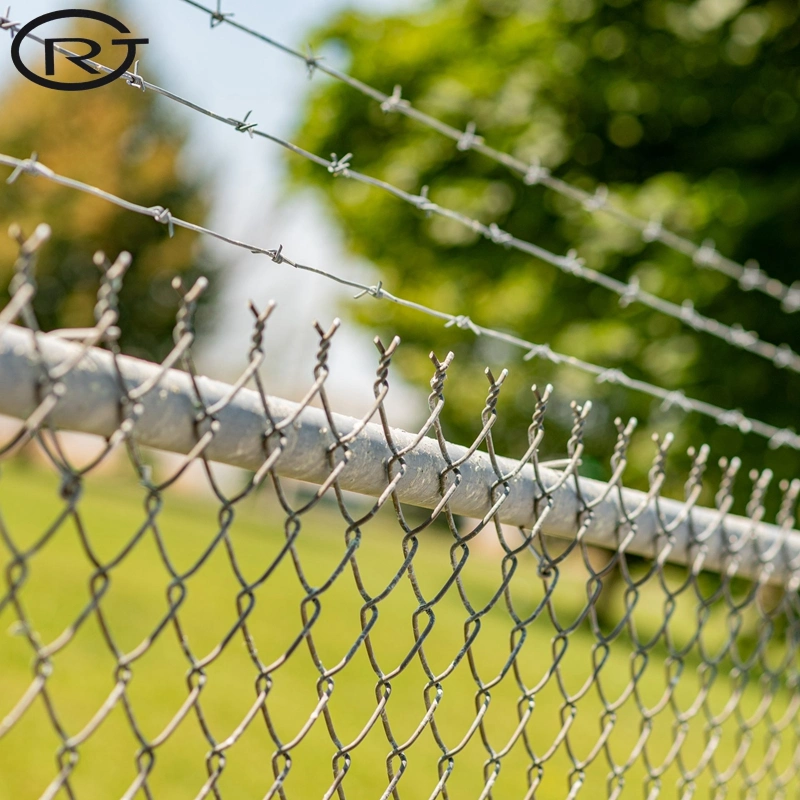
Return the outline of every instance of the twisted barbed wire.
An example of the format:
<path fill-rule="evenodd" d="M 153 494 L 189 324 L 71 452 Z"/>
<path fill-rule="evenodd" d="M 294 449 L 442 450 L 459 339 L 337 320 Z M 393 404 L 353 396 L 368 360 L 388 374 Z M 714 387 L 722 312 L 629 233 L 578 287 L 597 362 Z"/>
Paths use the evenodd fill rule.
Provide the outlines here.
<path fill-rule="evenodd" d="M 149 89 L 181 105 L 232 127 L 238 132 L 270 141 L 327 170 L 332 178 L 341 177 L 380 189 L 426 214 L 433 214 L 456 222 L 499 246 L 516 250 L 534 257 L 584 281 L 604 288 L 618 295 L 621 307 L 637 303 L 670 317 L 691 329 L 709 334 L 732 346 L 767 360 L 775 367 L 800 374 L 800 355 L 785 343 L 778 345 L 762 340 L 755 331 L 745 330 L 740 324 L 728 325 L 714 318 L 700 314 L 688 298 L 679 303 L 672 302 L 644 290 L 635 276 L 626 283 L 589 267 L 574 249 L 562 257 L 526 240 L 521 239 L 502 229 L 495 223 L 485 224 L 463 213 L 431 201 L 426 187 L 422 187 L 419 195 L 412 194 L 388 182 L 360 172 L 351 168 L 352 152 L 339 158 L 335 153 L 326 159 L 310 152 L 283 138 L 259 129 L 258 123 L 248 121 L 252 111 L 248 111 L 242 119 L 226 117 L 144 79 L 137 70 L 120 75 L 127 84 L 143 91 Z M 114 70 L 88 58 L 82 60 L 107 74 Z M 6 18 L 0 17 L 0 23 L 6 22 L 13 35 L 17 27 Z M 75 55 L 71 51 L 56 45 L 55 50 L 64 55 Z M 35 41 L 42 42 L 37 36 L 29 35 Z M 702 258 L 709 258 L 707 251 Z"/>
<path fill-rule="evenodd" d="M 449 313 L 393 294 L 380 283 L 373 285 L 345 278 L 329 271 L 292 260 L 284 252 L 282 245 L 272 249 L 245 242 L 208 228 L 176 217 L 164 206 L 145 207 L 131 202 L 98 188 L 58 174 L 38 161 L 35 154 L 26 160 L 0 154 L 0 164 L 13 168 L 6 182 L 13 182 L 23 174 L 37 176 L 114 204 L 128 211 L 150 217 L 160 224 L 167 225 L 170 232 L 178 227 L 208 236 L 246 250 L 252 254 L 266 256 L 278 264 L 284 263 L 297 269 L 310 272 L 342 285 L 359 290 L 355 297 L 369 296 L 375 299 L 384 300 L 445 321 L 445 326 L 468 330 L 475 335 L 500 341 L 525 351 L 524 359 L 541 358 L 556 365 L 567 365 L 595 377 L 598 383 L 610 383 L 662 400 L 662 408 L 666 410 L 674 407 L 711 418 L 719 425 L 734 428 L 745 434 L 751 433 L 767 439 L 771 448 L 787 447 L 800 450 L 800 436 L 791 428 L 779 427 L 745 415 L 739 409 L 726 409 L 708 402 L 687 396 L 683 390 L 669 390 L 629 376 L 619 368 L 608 368 L 554 350 L 547 344 L 539 344 L 510 333 L 477 324 L 467 315 Z"/>
<path fill-rule="evenodd" d="M 8 657 L 11 637 L 0 638 L 0 757 L 20 730 L 28 731 L 26 759 L 4 759 L 4 779 L 16 798 L 70 796 L 101 792 L 108 797 L 164 797 L 163 775 L 181 742 L 200 740 L 203 751 L 183 750 L 179 790 L 199 798 L 240 797 L 255 769 L 265 798 L 380 796 L 384 797 L 625 797 L 633 789 L 655 798 L 665 793 L 789 797 L 800 774 L 800 663 L 800 535 L 794 528 L 800 480 L 782 482 L 776 525 L 766 523 L 765 501 L 773 474 L 753 472 L 745 518 L 730 514 L 739 460 L 725 462 L 712 509 L 699 505 L 709 453 L 706 446 L 693 450 L 683 500 L 663 497 L 671 436 L 656 440 L 647 491 L 633 492 L 622 483 L 636 421 L 618 422 L 609 482 L 586 481 L 580 474 L 590 403 L 575 404 L 566 460 L 555 469 L 540 460 L 552 387 L 534 391 L 527 449 L 519 461 L 498 456 L 492 437 L 505 375 L 488 371 L 479 433 L 468 447 L 448 442 L 441 419 L 453 353 L 432 360 L 428 416 L 415 434 L 392 429 L 385 404 L 397 339 L 378 348 L 373 404 L 358 419 L 335 415 L 325 389 L 338 325 L 316 326 L 319 343 L 305 396 L 296 404 L 268 395 L 262 374 L 264 337 L 274 305 L 255 308 L 246 368 L 231 386 L 198 376 L 192 358 L 195 309 L 205 281 L 188 288 L 175 280 L 178 304 L 173 348 L 162 364 L 150 364 L 120 353 L 117 309 L 130 256 L 94 257 L 101 274 L 93 328 L 43 333 L 34 313 L 36 255 L 50 235 L 44 224 L 27 239 L 15 228 L 19 249 L 9 304 L 0 311 L 0 410 L 21 420 L 19 430 L 0 446 L 0 490 L 11 480 L 17 452 L 33 441 L 59 480 L 43 529 L 30 518 L 5 513 L 10 493 L 0 491 L 0 611 L 9 614 L 30 666 Z M 194 462 L 202 467 L 210 498 L 192 504 L 214 522 L 188 560 L 164 513 L 179 479 Z M 123 446 L 133 475 L 124 492 L 141 500 L 142 522 L 129 529 L 121 517 L 95 516 L 92 475 Z M 55 552 L 83 563 L 83 594 L 67 601 L 58 576 L 37 582 L 45 558 Z M 252 543 L 233 533 L 256 492 L 269 492 L 275 533 L 262 506 Z M 102 436 L 100 454 L 78 467 L 62 434 L 67 429 Z M 180 463 L 158 481 L 141 449 L 146 445 L 183 454 Z M 178 687 L 152 694 L 160 714 L 154 727 L 146 700 L 154 658 L 165 688 L 170 670 L 180 671 Z M 239 490 L 225 492 L 214 469 L 219 460 L 248 470 Z M 225 586 L 229 601 L 208 611 L 196 602 Z M 314 483 L 311 495 L 294 497 L 285 476 Z M 83 680 L 64 658 L 71 652 L 95 670 Z M 46 752 L 56 763 L 29 775 L 27 763 Z M 124 570 L 149 542 L 147 561 L 138 558 L 133 585 Z M 197 645 L 197 626 L 214 633 L 210 650 Z M 113 771 L 97 745 L 104 737 L 113 743 Z M 616 584 L 619 603 L 609 609 L 602 599 Z M 114 597 L 122 590 L 127 613 L 114 613 Z M 316 699 L 310 706 L 300 696 L 303 679 Z M 291 623 L 289 638 L 277 634 L 279 620 Z M 42 480 L 29 466 L 25 479 L 30 487 Z M 369 548 L 380 544 L 381 573 Z M 399 536 L 384 536 L 389 516 Z M 57 681 L 71 674 L 68 694 Z M 371 498 L 355 504 L 350 491 Z M 47 604 L 30 602 L 45 591 Z"/>
<path fill-rule="evenodd" d="M 378 103 L 383 113 L 397 113 L 414 120 L 454 141 L 459 150 L 477 152 L 506 167 L 527 185 L 541 185 L 580 204 L 588 212 L 609 215 L 628 227 L 638 231 L 646 242 L 660 242 L 669 248 L 689 257 L 697 268 L 713 269 L 735 280 L 743 291 L 755 290 L 780 301 L 783 312 L 792 313 L 800 309 L 800 280 L 788 285 L 764 272 L 754 258 L 742 264 L 719 253 L 710 239 L 699 244 L 664 227 L 659 219 L 645 219 L 630 213 L 610 200 L 608 186 L 600 185 L 592 193 L 555 176 L 538 162 L 529 163 L 490 146 L 476 132 L 475 124 L 471 123 L 462 131 L 414 107 L 408 99 L 402 97 L 402 86 L 395 85 L 391 94 L 387 94 L 325 63 L 323 59 L 297 50 L 232 18 L 233 14 L 220 14 L 219 2 L 216 13 L 196 0 L 181 1 L 211 16 L 212 27 L 224 23 L 288 55 L 303 61 L 311 78 L 317 69 Z"/>

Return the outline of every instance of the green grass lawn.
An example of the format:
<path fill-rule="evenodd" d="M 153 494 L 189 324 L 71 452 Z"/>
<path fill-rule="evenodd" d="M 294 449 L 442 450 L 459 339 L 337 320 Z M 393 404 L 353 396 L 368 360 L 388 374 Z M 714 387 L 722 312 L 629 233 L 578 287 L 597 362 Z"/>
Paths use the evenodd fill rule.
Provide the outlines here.
<path fill-rule="evenodd" d="M 50 709 L 40 695 L 0 743 L 0 800 L 39 798 L 56 773 L 57 725 L 70 737 L 83 730 L 114 688 L 117 663 L 95 612 L 71 629 L 90 599 L 89 580 L 94 570 L 77 526 L 100 563 L 111 563 L 144 525 L 144 491 L 132 477 L 88 477 L 75 519 L 64 515 L 57 474 L 14 461 L 0 471 L 0 519 L 17 547 L 24 550 L 62 518 L 53 535 L 33 557 L 18 601 L 41 643 L 50 644 L 66 631 L 72 636 L 53 656 L 46 686 Z M 683 669 L 665 667 L 663 645 L 655 646 L 646 665 L 623 635 L 612 643 L 605 657 L 586 626 L 554 645 L 554 625 L 545 611 L 531 623 L 517 663 L 527 687 L 543 683 L 526 727 L 530 747 L 542 758 L 567 731 L 546 762 L 535 798 L 565 798 L 573 760 L 587 759 L 606 724 L 612 729 L 605 747 L 584 771 L 582 797 L 605 797 L 610 762 L 625 764 L 644 736 L 638 704 L 653 708 L 672 684 L 675 692 L 654 720 L 645 747 L 626 774 L 622 797 L 646 797 L 644 757 L 655 767 L 665 760 L 676 736 L 685 737 L 680 756 L 687 772 L 703 761 L 707 743 L 706 717 L 720 713 L 733 692 L 725 659 L 697 714 L 681 727 L 675 715 L 692 707 L 710 673 L 699 671 L 697 656 L 687 657 Z M 303 516 L 296 542 L 297 564 L 286 554 L 257 591 L 247 624 L 262 663 L 274 665 L 266 706 L 273 732 L 286 744 L 298 736 L 317 704 L 318 671 L 305 640 L 285 660 L 280 659 L 302 629 L 300 569 L 309 586 L 322 586 L 344 557 L 346 524 L 328 501 Z M 132 662 L 126 700 L 141 735 L 152 742 L 162 734 L 186 700 L 189 663 L 174 623 L 158 628 L 167 613 L 169 574 L 152 530 L 148 529 L 120 562 L 107 571 L 109 582 L 99 607 L 116 649 L 127 654 L 142 646 L 142 655 Z M 452 749 L 465 739 L 476 716 L 474 669 L 486 683 L 496 676 L 508 658 L 511 619 L 501 599 L 483 618 L 470 661 L 465 658 L 442 681 L 442 697 L 435 715 L 438 736 Z M 183 641 L 198 660 L 212 654 L 235 625 L 238 584 L 227 549 L 221 543 L 189 578 L 178 616 Z M 122 796 L 135 777 L 138 744 L 122 703 L 117 705 L 83 745 L 70 782 L 76 799 L 99 800 Z M 218 743 L 235 732 L 255 701 L 257 672 L 239 629 L 206 668 L 199 704 L 205 727 Z M 155 764 L 147 785 L 157 800 L 195 798 L 207 777 L 205 759 L 210 747 L 193 709 L 155 751 Z M 237 505 L 228 537 L 240 572 L 252 581 L 274 562 L 285 542 L 284 517 L 271 493 L 261 490 Z M 163 548 L 177 572 L 189 570 L 218 533 L 218 503 L 170 489 L 156 518 Z M 349 564 L 320 598 L 322 610 L 310 630 L 316 654 L 328 670 L 343 659 L 359 635 L 362 600 Z M 227 755 L 219 786 L 223 798 L 262 798 L 273 782 L 271 757 L 276 747 L 262 714 L 257 714 Z M 328 708 L 336 734 L 344 744 L 356 739 L 376 709 L 375 673 L 362 646 L 334 679 Z M 398 667 L 413 645 L 412 613 L 418 604 L 406 576 L 380 604 L 371 637 L 376 659 L 385 674 Z M 287 798 L 320 798 L 331 783 L 334 746 L 322 715 L 292 751 L 285 789 Z M 375 596 L 387 585 L 403 561 L 402 536 L 389 508 L 363 527 L 357 559 L 365 590 Z M 0 614 L 0 720 L 12 709 L 31 683 L 33 650 L 20 628 L 16 607 L 8 604 Z M 354 750 L 344 785 L 348 798 L 380 798 L 386 787 L 387 738 L 380 719 Z M 435 621 L 424 648 L 429 668 L 444 673 L 463 646 L 466 611 L 455 585 L 434 605 Z M 423 718 L 425 673 L 417 656 L 393 679 L 386 711 L 393 735 L 399 743 L 411 738 Z M 399 791 L 404 798 L 429 798 L 437 783 L 440 751 L 429 725 L 409 749 Z M 517 727 L 520 690 L 512 671 L 492 689 L 482 733 L 496 752 L 503 751 Z M 439 527 L 421 533 L 414 562 L 422 595 L 432 597 L 451 576 L 449 536 Z M 447 785 L 452 798 L 480 797 L 487 751 L 478 730 L 459 751 Z M 499 556 L 476 548 L 463 571 L 464 591 L 475 608 L 489 601 L 501 581 Z M 493 797 L 525 797 L 530 759 L 521 738 L 502 757 Z M 566 626 L 586 603 L 585 575 L 576 564 L 562 570 L 553 597 L 558 620 Z M 510 586 L 515 607 L 522 617 L 536 609 L 545 592 L 532 555 L 521 558 Z M 743 766 L 754 773 L 770 746 L 777 747 L 776 770 L 788 767 L 797 739 L 770 740 L 763 722 L 755 729 Z M 664 592 L 652 581 L 643 588 L 634 616 L 640 636 L 659 630 L 664 611 Z M 720 726 L 711 767 L 723 773 L 741 746 L 735 714 Z M 716 610 L 704 628 L 703 642 L 713 653 L 729 636 L 725 607 Z M 677 643 L 691 638 L 697 618 L 688 597 L 669 625 Z M 754 679 L 744 687 L 739 708 L 746 717 L 756 712 L 763 695 Z M 676 797 L 680 770 L 675 762 L 663 773 L 661 797 Z M 561 692 L 577 693 L 598 662 L 599 678 L 570 709 Z M 788 695 L 778 694 L 770 712 L 774 721 L 787 709 Z M 706 795 L 712 769 L 705 769 L 696 782 L 699 797 Z M 619 703 L 613 716 L 603 714 L 601 691 L 607 703 Z M 743 635 L 759 623 L 754 615 L 743 617 Z M 633 672 L 641 670 L 636 691 L 625 696 Z M 10 551 L 0 542 L 0 562 L 7 564 Z M 767 778 L 758 797 L 773 797 Z M 559 673 L 548 678 L 557 652 Z M 730 787 L 742 786 L 738 772 Z"/>

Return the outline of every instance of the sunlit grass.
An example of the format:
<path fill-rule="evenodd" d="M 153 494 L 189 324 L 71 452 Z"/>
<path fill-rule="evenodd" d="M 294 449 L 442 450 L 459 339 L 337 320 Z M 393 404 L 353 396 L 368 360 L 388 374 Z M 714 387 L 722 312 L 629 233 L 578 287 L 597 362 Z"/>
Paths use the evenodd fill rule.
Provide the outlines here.
<path fill-rule="evenodd" d="M 125 698 L 139 734 L 152 743 L 167 729 L 189 694 L 190 686 L 203 682 L 198 709 L 192 709 L 158 748 L 147 785 L 158 800 L 196 797 L 207 777 L 208 735 L 220 743 L 235 731 L 256 701 L 258 673 L 237 620 L 238 572 L 247 583 L 257 580 L 277 560 L 277 566 L 241 605 L 261 662 L 272 667 L 265 717 L 260 711 L 227 753 L 219 785 L 222 797 L 263 798 L 287 760 L 272 761 L 276 735 L 286 746 L 301 733 L 327 685 L 310 652 L 329 670 L 344 660 L 361 632 L 360 611 L 364 604 L 350 564 L 344 562 L 347 527 L 335 506 L 327 500 L 299 518 L 294 560 L 284 543 L 293 529 L 270 492 L 259 491 L 236 506 L 226 549 L 222 541 L 184 582 L 177 620 L 161 625 L 182 592 L 173 586 L 165 557 L 176 574 L 189 571 L 219 534 L 219 502 L 170 489 L 163 494 L 163 507 L 149 506 L 160 537 L 146 526 L 145 491 L 132 477 L 91 477 L 85 481 L 77 518 L 66 513 L 56 473 L 17 462 L 0 471 L 0 515 L 14 546 L 23 551 L 54 527 L 52 536 L 27 561 L 28 572 L 17 598 L 26 620 L 44 646 L 70 630 L 71 639 L 51 657 L 46 699 L 40 695 L 0 743 L 0 799 L 38 798 L 57 773 L 58 725 L 66 737 L 79 734 L 113 690 L 119 671 L 115 653 L 132 653 L 144 643 L 141 656 L 132 661 Z M 480 796 L 488 754 L 483 736 L 500 758 L 494 797 L 523 797 L 531 780 L 529 747 L 539 758 L 548 756 L 536 798 L 565 798 L 569 782 L 583 781 L 582 797 L 605 796 L 609 762 L 622 765 L 635 753 L 643 731 L 638 703 L 652 708 L 673 684 L 673 698 L 655 718 L 644 749 L 652 765 L 663 763 L 677 734 L 687 737 L 682 749 L 684 771 L 702 762 L 708 742 L 706 712 L 720 713 L 733 687 L 723 676 L 712 683 L 704 707 L 681 729 L 675 711 L 689 709 L 710 675 L 695 657 L 667 668 L 662 644 L 636 657 L 624 635 L 603 650 L 584 624 L 560 641 L 546 609 L 529 625 L 516 665 L 491 691 L 482 729 L 467 737 L 486 696 L 477 695 L 476 675 L 486 684 L 500 674 L 509 656 L 511 620 L 503 597 L 480 620 L 471 660 L 464 657 L 441 682 L 435 734 L 429 725 L 391 769 L 404 769 L 398 791 L 406 798 L 429 797 L 448 762 L 436 738 L 452 751 L 463 742 L 447 784 L 451 798 Z M 333 779 L 331 731 L 344 746 L 360 737 L 376 708 L 376 675 L 363 645 L 331 679 L 330 720 L 321 714 L 292 751 L 285 787 L 287 798 L 321 798 Z M 80 800 L 103 800 L 123 795 L 137 775 L 135 755 L 140 746 L 123 703 L 119 703 L 82 745 L 70 785 Z M 397 668 L 413 646 L 412 614 L 419 604 L 406 575 L 379 605 L 371 635 L 374 657 L 385 674 Z M 374 597 L 388 585 L 403 563 L 402 536 L 391 509 L 385 509 L 362 529 L 356 558 L 364 590 Z M 433 625 L 423 647 L 427 665 L 435 674 L 445 673 L 463 646 L 468 614 L 457 586 L 452 585 L 428 613 L 416 617 L 420 630 Z M 7 714 L 32 682 L 33 651 L 11 603 L 0 614 L 0 719 Z M 379 798 L 387 787 L 387 732 L 380 717 L 353 751 L 343 785 L 349 798 Z M 425 713 L 426 672 L 417 656 L 392 681 L 385 717 L 398 744 L 412 738 Z M 419 591 L 432 598 L 451 578 L 451 539 L 439 525 L 419 535 L 414 562 Z M 501 579 L 499 554 L 476 545 L 462 572 L 465 599 L 478 610 L 493 598 Z M 585 576 L 573 562 L 562 569 L 553 594 L 553 608 L 562 627 L 570 624 L 586 603 Z M 514 609 L 522 617 L 534 614 L 545 590 L 532 555 L 521 556 L 510 584 Z M 635 614 L 639 632 L 659 631 L 664 611 L 664 592 L 652 581 L 643 588 Z M 738 724 L 735 715 L 720 725 L 713 764 L 721 772 L 736 758 Z M 690 638 L 697 619 L 688 598 L 669 624 L 676 641 Z M 645 770 L 640 754 L 626 773 L 623 797 L 641 797 Z M 707 625 L 706 643 L 713 649 L 728 640 L 724 607 Z M 743 763 L 754 772 L 770 743 L 762 723 Z M 762 695 L 753 681 L 743 691 L 741 710 L 752 715 Z M 674 797 L 680 772 L 675 762 L 664 772 L 662 797 Z M 342 572 L 320 596 L 318 613 L 303 586 L 322 587 L 338 568 Z M 796 743 L 787 736 L 775 761 L 779 771 L 786 768 Z M 91 601 L 92 585 L 103 614 L 90 613 L 77 628 L 69 628 Z M 573 766 L 592 755 L 605 727 L 608 741 L 582 773 Z M 522 702 L 517 676 L 529 687 L 542 684 L 532 703 Z M 303 613 L 313 618 L 311 642 L 299 639 Z M 182 645 L 203 665 L 203 677 L 187 677 L 192 667 Z M 516 734 L 520 713 L 529 713 L 526 742 Z M 626 694 L 633 672 L 641 672 L 636 692 Z M 774 702 L 773 719 L 786 709 L 783 696 Z M 600 693 L 619 708 L 605 714 Z M 708 768 L 697 781 L 698 790 L 708 786 Z M 598 678 L 580 694 L 596 665 Z M 7 547 L 0 548 L 3 563 L 11 560 Z M 566 705 L 564 692 L 581 696 Z M 141 533 L 123 559 L 115 559 Z M 549 753 L 563 730 L 567 736 Z"/>

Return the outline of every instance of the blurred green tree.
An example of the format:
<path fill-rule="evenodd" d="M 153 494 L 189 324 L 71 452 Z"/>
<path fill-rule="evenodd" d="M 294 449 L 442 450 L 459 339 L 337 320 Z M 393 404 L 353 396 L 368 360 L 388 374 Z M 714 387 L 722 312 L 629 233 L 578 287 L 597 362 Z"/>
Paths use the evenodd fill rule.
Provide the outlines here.
<path fill-rule="evenodd" d="M 122 343 L 127 353 L 161 360 L 171 347 L 177 297 L 169 282 L 179 274 L 189 283 L 201 274 L 209 275 L 209 264 L 193 233 L 176 228 L 171 239 L 167 227 L 92 197 L 44 181 L 23 177 L 0 192 L 0 230 L 17 221 L 27 234 L 41 221 L 50 224 L 54 234 L 40 256 L 36 273 L 38 290 L 34 305 L 43 329 L 92 325 L 99 275 L 91 256 L 100 249 L 112 259 L 124 249 L 134 256 L 120 299 Z M 0 152 L 24 159 L 35 150 L 40 161 L 56 171 L 147 206 L 163 205 L 175 215 L 201 222 L 207 214 L 206 180 L 195 172 L 189 178 L 178 164 L 187 135 L 183 125 L 163 107 L 154 93 L 138 91 L 119 82 L 85 92 L 68 92 L 42 88 L 19 76 L 12 80 L 0 97 Z M 3 234 L 0 238 L 0 292 L 6 294 L 17 245 Z M 100 40 L 104 26 L 88 20 L 72 30 Z M 124 6 L 107 3 L 94 6 L 134 24 Z M 71 69 L 71 79 L 89 78 L 72 64 L 58 64 L 56 69 Z M 214 292 L 206 291 L 204 300 L 210 299 Z"/>
<path fill-rule="evenodd" d="M 698 241 L 711 237 L 720 251 L 740 261 L 756 256 L 770 274 L 790 284 L 798 275 L 800 183 L 800 10 L 793 0 L 749 3 L 739 0 L 646 0 L 440 0 L 410 14 L 388 17 L 346 11 L 317 32 L 312 44 L 343 60 L 350 74 L 389 93 L 396 83 L 415 106 L 463 130 L 473 120 L 486 142 L 592 191 L 606 183 L 616 201 L 642 217 L 661 217 L 665 225 Z M 785 426 L 796 422 L 800 377 L 636 304 L 621 309 L 617 296 L 522 254 L 493 244 L 454 222 L 425 215 L 379 191 L 325 173 L 317 167 L 295 159 L 292 174 L 297 184 L 319 187 L 341 223 L 351 250 L 375 263 L 390 290 L 432 306 L 470 315 L 478 323 L 510 330 L 554 348 L 675 390 Z M 401 115 L 382 112 L 378 104 L 338 82 L 324 80 L 312 96 L 297 135 L 300 145 L 320 154 L 353 152 L 352 167 L 416 193 L 429 185 L 431 198 L 561 254 L 574 247 L 590 266 L 624 280 L 636 275 L 643 288 L 677 302 L 690 297 L 701 313 L 759 331 L 765 340 L 799 347 L 798 317 L 782 313 L 773 299 L 743 291 L 720 273 L 699 269 L 685 257 L 540 186 L 530 186 L 479 153 L 459 151 L 450 140 Z M 360 317 L 404 338 L 402 366 L 417 381 L 430 372 L 429 349 L 457 351 L 446 420 L 450 434 L 465 441 L 475 434 L 485 385 L 476 380 L 474 360 L 511 369 L 497 429 L 505 452 L 523 451 L 519 435 L 532 406 L 529 385 L 554 378 L 560 398 L 591 397 L 596 405 L 588 432 L 595 452 L 610 452 L 614 416 L 638 416 L 646 432 L 675 428 L 677 452 L 705 440 L 717 454 L 742 455 L 745 465 L 772 466 L 782 475 L 797 474 L 800 456 L 791 450 L 767 451 L 764 440 L 715 425 L 711 420 L 664 409 L 648 398 L 539 361 L 521 363 L 520 354 L 408 311 L 364 299 Z M 569 415 L 564 402 L 552 408 L 550 450 L 563 449 Z M 653 451 L 647 436 L 640 436 L 631 451 L 633 471 L 642 479 Z M 588 474 L 608 475 L 608 466 L 586 461 Z"/>

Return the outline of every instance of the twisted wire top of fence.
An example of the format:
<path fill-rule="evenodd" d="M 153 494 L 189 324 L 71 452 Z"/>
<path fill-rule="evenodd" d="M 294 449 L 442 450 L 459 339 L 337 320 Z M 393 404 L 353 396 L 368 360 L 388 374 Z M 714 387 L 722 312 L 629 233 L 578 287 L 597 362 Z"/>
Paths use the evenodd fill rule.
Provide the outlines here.
<path fill-rule="evenodd" d="M 793 520 L 784 508 L 800 491 L 800 479 L 783 487 L 786 495 L 780 526 L 764 523 L 763 499 L 772 476 L 768 470 L 755 481 L 750 519 L 729 515 L 737 460 L 726 470 L 716 510 L 696 506 L 709 451 L 705 446 L 695 454 L 685 502 L 659 497 L 671 435 L 657 445 L 649 493 L 622 488 L 626 453 L 636 423 L 619 424 L 614 475 L 609 483 L 579 477 L 584 425 L 592 405 L 576 406 L 569 456 L 555 468 L 539 461 L 538 451 L 549 389 L 533 407 L 534 430 L 524 459 L 515 460 L 477 451 L 488 440 L 504 375 L 495 380 L 489 371 L 489 395 L 479 438 L 468 447 L 427 438 L 436 420 L 428 419 L 420 432 L 409 433 L 371 421 L 383 404 L 383 396 L 360 420 L 309 406 L 310 397 L 297 404 L 270 396 L 263 398 L 245 386 L 255 372 L 254 360 L 233 386 L 188 374 L 167 366 L 176 359 L 172 353 L 161 366 L 93 348 L 85 342 L 103 338 L 103 328 L 77 332 L 84 344 L 63 340 L 66 332 L 32 337 L 28 331 L 8 324 L 0 333 L 0 372 L 7 384 L 0 398 L 0 412 L 22 419 L 40 416 L 42 407 L 55 428 L 93 434 L 112 441 L 135 436 L 138 444 L 197 458 L 200 441 L 204 458 L 258 472 L 264 464 L 263 434 L 271 424 L 281 437 L 280 458 L 273 467 L 279 475 L 325 485 L 331 469 L 330 457 L 342 449 L 346 455 L 336 462 L 339 487 L 387 501 L 389 487 L 401 503 L 441 511 L 443 493 L 452 514 L 508 524 L 571 541 L 577 534 L 584 543 L 679 564 L 720 572 L 735 566 L 737 576 L 800 586 L 800 535 L 790 530 Z M 324 366 L 337 325 L 322 334 L 317 367 Z M 452 354 L 443 362 L 435 361 L 434 390 L 444 381 Z M 126 425 L 120 422 L 120 403 L 137 404 Z M 380 373 L 387 371 L 396 344 L 382 350 Z M 41 394 L 40 377 L 59 376 L 47 393 Z M 197 420 L 195 390 L 200 394 L 206 426 Z M 269 414 L 260 407 L 265 399 Z"/>

